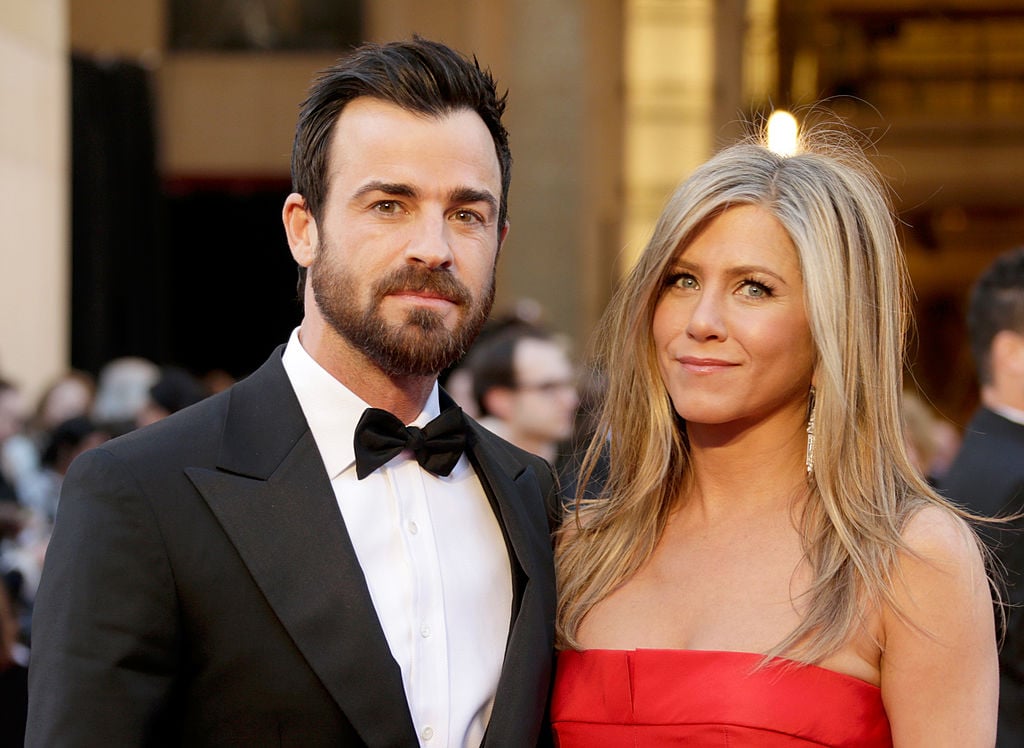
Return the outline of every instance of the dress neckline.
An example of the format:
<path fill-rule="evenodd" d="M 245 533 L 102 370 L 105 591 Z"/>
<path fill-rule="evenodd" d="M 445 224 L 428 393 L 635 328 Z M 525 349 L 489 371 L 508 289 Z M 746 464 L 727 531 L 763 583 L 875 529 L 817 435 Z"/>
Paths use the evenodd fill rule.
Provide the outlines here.
<path fill-rule="evenodd" d="M 618 649 L 610 648 L 590 648 L 579 650 L 561 650 L 558 654 L 571 653 L 578 655 L 586 655 L 591 652 L 594 656 L 632 656 L 643 657 L 649 655 L 661 657 L 668 656 L 689 657 L 709 659 L 720 658 L 730 658 L 746 660 L 755 665 L 766 657 L 763 653 L 735 650 L 716 650 L 661 648 L 649 648 Z M 859 677 L 821 666 L 789 658 L 775 656 L 770 659 L 770 664 L 783 667 L 806 668 L 822 673 L 826 677 L 833 677 L 880 692 L 880 687 Z"/>

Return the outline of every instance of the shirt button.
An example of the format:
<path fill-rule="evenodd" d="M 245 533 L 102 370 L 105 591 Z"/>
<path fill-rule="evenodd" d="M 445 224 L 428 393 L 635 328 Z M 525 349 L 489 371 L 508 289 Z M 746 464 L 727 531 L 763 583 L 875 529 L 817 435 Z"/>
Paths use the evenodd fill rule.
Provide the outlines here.
<path fill-rule="evenodd" d="M 423 624 L 420 629 L 420 633 L 423 638 L 429 638 L 432 632 L 431 628 L 429 624 Z"/>
<path fill-rule="evenodd" d="M 427 726 L 422 729 L 420 734 L 422 739 L 426 741 L 431 740 L 434 734 L 433 727 Z"/>
<path fill-rule="evenodd" d="M 418 526 L 415 521 L 410 521 L 407 526 L 408 532 L 413 535 L 416 535 L 418 532 Z"/>

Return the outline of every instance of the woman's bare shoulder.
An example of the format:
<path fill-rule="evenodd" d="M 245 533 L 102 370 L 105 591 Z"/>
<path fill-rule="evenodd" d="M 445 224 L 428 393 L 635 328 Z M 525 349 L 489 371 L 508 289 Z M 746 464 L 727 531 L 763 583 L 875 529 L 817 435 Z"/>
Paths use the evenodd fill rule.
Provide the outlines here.
<path fill-rule="evenodd" d="M 983 569 L 981 546 L 975 532 L 966 521 L 947 508 L 936 505 L 927 505 L 916 511 L 905 523 L 901 536 L 907 553 L 902 560 L 902 564 L 930 563 L 941 567 L 948 566 L 955 569 Z"/>

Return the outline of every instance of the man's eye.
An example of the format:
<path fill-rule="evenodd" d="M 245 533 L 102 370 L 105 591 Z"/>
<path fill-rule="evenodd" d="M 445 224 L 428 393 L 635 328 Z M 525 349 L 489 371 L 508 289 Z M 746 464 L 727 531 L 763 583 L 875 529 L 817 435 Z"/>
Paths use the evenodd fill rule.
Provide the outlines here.
<path fill-rule="evenodd" d="M 465 223 L 484 222 L 483 217 L 479 214 L 473 211 L 465 210 L 458 210 L 452 215 L 457 222 Z"/>
<path fill-rule="evenodd" d="M 399 212 L 399 204 L 395 201 L 381 201 L 376 203 L 374 207 L 377 212 L 387 214 L 393 214 Z"/>

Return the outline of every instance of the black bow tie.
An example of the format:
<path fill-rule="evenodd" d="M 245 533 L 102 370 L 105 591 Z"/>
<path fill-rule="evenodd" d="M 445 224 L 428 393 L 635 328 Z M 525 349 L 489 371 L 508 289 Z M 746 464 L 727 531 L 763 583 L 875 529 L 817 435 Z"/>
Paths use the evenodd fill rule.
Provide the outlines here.
<path fill-rule="evenodd" d="M 406 449 L 413 451 L 418 462 L 425 469 L 437 475 L 446 476 L 453 470 L 465 448 L 466 438 L 461 408 L 452 405 L 421 429 L 415 426 L 406 427 L 396 416 L 382 409 L 368 408 L 363 414 L 355 430 L 354 444 L 358 479 L 362 479 Z"/>

